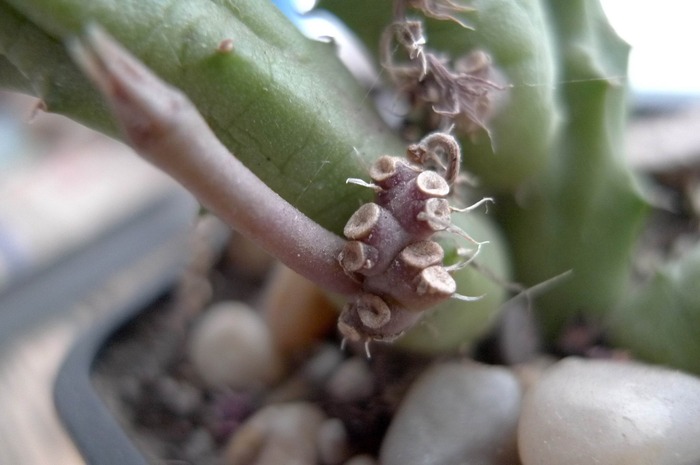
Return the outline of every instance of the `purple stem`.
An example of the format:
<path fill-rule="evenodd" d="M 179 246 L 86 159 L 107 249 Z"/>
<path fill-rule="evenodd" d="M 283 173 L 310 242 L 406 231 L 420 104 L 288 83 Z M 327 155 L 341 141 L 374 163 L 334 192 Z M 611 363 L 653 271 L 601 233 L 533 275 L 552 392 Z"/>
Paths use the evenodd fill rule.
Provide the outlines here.
<path fill-rule="evenodd" d="M 338 257 L 346 241 L 320 226 L 282 198 L 259 179 L 222 145 L 193 105 L 183 93 L 162 81 L 145 66 L 96 26 L 88 27 L 83 39 L 75 39 L 68 44 L 73 57 L 103 93 L 133 148 L 144 158 L 171 176 L 191 192 L 206 207 L 235 229 L 257 243 L 292 269 L 330 291 L 346 294 L 355 294 L 360 290 L 360 284 L 348 276 L 339 265 Z"/>

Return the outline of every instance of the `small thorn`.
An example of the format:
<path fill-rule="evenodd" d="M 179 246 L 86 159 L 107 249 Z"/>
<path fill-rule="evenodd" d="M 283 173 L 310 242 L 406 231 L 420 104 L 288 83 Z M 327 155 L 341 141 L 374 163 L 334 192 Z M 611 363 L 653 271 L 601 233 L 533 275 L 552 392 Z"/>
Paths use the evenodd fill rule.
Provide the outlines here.
<path fill-rule="evenodd" d="M 343 351 L 345 350 L 347 342 L 347 338 L 343 337 L 340 344 L 340 350 Z"/>
<path fill-rule="evenodd" d="M 364 347 L 367 359 L 371 359 L 371 355 L 369 347 L 371 341 L 370 339 L 366 339 L 364 345 Z"/>
<path fill-rule="evenodd" d="M 234 47 L 233 39 L 229 38 L 227 38 L 222 40 L 219 44 L 217 48 L 217 52 L 225 54 L 230 53 L 233 51 Z"/>

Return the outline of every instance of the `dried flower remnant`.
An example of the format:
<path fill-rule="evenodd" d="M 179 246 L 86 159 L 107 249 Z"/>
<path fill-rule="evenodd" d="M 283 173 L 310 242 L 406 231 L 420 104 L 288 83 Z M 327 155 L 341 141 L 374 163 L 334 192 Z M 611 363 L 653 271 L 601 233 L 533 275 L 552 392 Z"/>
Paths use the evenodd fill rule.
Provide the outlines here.
<path fill-rule="evenodd" d="M 421 11 L 425 16 L 440 20 L 447 20 L 452 21 L 465 28 L 472 29 L 471 25 L 459 18 L 454 14 L 477 11 L 472 7 L 463 5 L 451 0 L 400 0 L 396 4 L 404 4 L 410 7 Z M 397 14 L 401 9 L 405 10 L 405 6 L 397 6 Z"/>
<path fill-rule="evenodd" d="M 425 57 L 424 48 L 426 41 L 423 32 L 423 27 L 421 21 L 402 20 L 391 23 L 383 32 L 380 41 L 380 57 L 382 66 L 386 69 L 395 85 L 402 89 L 401 78 L 421 81 L 427 75 L 428 65 Z M 409 59 L 408 63 L 401 64 L 395 63 L 394 56 L 399 49 L 403 50 Z M 416 67 L 416 60 L 420 60 L 420 66 Z"/>
<path fill-rule="evenodd" d="M 432 169 L 439 168 L 444 170 L 446 174 L 442 175 L 450 186 L 456 181 L 459 174 L 461 163 L 461 151 L 457 142 L 453 137 L 440 133 L 434 133 L 427 136 L 418 143 L 409 145 L 407 149 L 407 156 L 410 161 Z"/>
<path fill-rule="evenodd" d="M 405 15 L 406 6 L 417 8 L 427 16 L 443 20 L 452 20 L 465 27 L 469 27 L 453 16 L 450 12 L 473 11 L 468 7 L 459 5 L 450 1 L 428 0 L 398 0 L 395 4 L 394 22 L 385 29 L 380 40 L 380 59 L 392 82 L 414 108 L 425 115 L 425 124 L 432 128 L 445 128 L 453 125 L 470 136 L 483 129 L 488 134 L 486 123 L 492 115 L 494 105 L 491 98 L 492 91 L 502 91 L 506 88 L 499 84 L 489 56 L 484 51 L 476 50 L 454 60 L 435 54 L 425 48 L 427 42 L 421 21 L 407 19 Z M 404 51 L 406 61 L 397 61 L 395 57 L 398 51 Z"/>

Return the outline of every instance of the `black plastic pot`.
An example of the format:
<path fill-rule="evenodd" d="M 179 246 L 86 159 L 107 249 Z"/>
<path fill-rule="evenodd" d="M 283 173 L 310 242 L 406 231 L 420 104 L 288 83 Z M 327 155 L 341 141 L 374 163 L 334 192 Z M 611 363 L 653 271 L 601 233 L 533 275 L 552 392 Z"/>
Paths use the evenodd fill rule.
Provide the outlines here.
<path fill-rule="evenodd" d="M 108 312 L 109 316 L 80 337 L 67 356 L 56 378 L 54 388 L 54 400 L 59 416 L 87 463 L 99 465 L 125 465 L 148 464 L 147 460 L 123 430 L 92 384 L 91 375 L 95 362 L 113 334 L 149 307 L 151 303 L 168 294 L 177 280 L 187 260 L 185 244 L 189 235 L 195 205 L 188 195 L 176 192 L 137 216 L 119 232 L 97 246 L 105 250 L 131 256 L 131 260 L 123 260 L 126 264 L 113 272 L 111 278 L 103 282 L 103 287 L 119 279 L 120 285 L 110 287 L 110 298 L 113 308 Z M 137 254 L 128 246 L 135 237 L 142 245 Z M 150 247 L 142 246 L 144 241 L 150 241 Z M 68 274 L 72 270 L 62 270 Z"/>

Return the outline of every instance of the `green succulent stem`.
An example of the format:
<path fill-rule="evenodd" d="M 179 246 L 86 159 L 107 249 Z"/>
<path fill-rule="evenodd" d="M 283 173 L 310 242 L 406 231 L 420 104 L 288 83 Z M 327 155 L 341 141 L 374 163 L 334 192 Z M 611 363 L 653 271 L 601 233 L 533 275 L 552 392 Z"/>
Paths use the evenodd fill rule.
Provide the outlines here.
<path fill-rule="evenodd" d="M 700 324 L 700 295 L 697 291 L 697 284 L 700 280 L 700 248 L 696 245 L 682 256 L 663 265 L 651 276 L 631 289 L 615 309 L 608 321 L 608 328 L 612 342 L 630 350 L 634 356 L 657 363 L 668 365 L 695 373 L 700 373 L 700 340 L 697 335 Z"/>
<path fill-rule="evenodd" d="M 625 164 L 623 139 L 626 116 L 626 61 L 629 47 L 617 37 L 608 24 L 599 5 L 586 1 L 559 2 L 551 1 L 548 8 L 557 39 L 557 55 L 561 68 L 557 78 L 561 112 L 564 123 L 557 138 L 556 155 L 543 173 L 533 183 L 523 186 L 517 201 L 513 198 L 502 211 L 502 221 L 514 246 L 516 274 L 533 284 L 570 269 L 573 278 L 542 297 L 538 306 L 542 322 L 548 335 L 552 338 L 564 324 L 576 315 L 585 315 L 600 322 L 611 311 L 625 292 L 630 274 L 631 258 L 647 209 L 634 175 Z"/>

